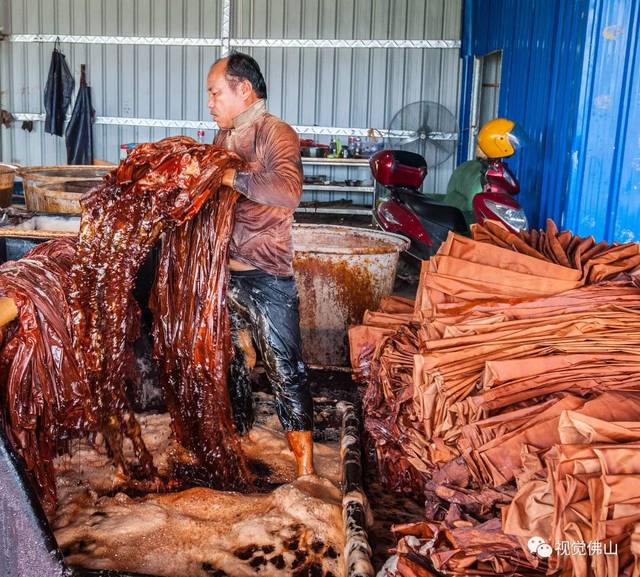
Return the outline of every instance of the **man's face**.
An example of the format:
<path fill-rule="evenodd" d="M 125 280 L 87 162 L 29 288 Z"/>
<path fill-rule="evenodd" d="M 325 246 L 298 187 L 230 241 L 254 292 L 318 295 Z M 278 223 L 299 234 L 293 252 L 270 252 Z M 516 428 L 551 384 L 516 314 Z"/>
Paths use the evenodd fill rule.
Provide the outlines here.
<path fill-rule="evenodd" d="M 247 108 L 245 88 L 242 83 L 230 84 L 227 80 L 225 72 L 226 70 L 226 61 L 224 60 L 215 64 L 212 68 L 208 76 L 207 82 L 208 102 L 208 108 L 211 115 L 220 128 L 233 128 L 233 119 Z"/>

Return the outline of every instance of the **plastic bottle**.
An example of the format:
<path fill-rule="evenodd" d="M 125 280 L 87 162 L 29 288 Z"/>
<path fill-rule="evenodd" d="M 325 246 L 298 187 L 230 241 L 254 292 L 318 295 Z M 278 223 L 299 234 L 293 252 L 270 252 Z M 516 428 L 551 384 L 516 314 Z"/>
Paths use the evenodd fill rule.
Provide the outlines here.
<path fill-rule="evenodd" d="M 197 139 L 199 143 L 204 143 L 204 141 L 205 131 L 201 129 L 197 131 Z"/>
<path fill-rule="evenodd" d="M 362 144 L 360 136 L 355 138 L 354 149 L 354 156 L 360 156 L 362 151 Z"/>
<path fill-rule="evenodd" d="M 336 155 L 337 151 L 337 146 L 335 138 L 332 136 L 330 140 L 329 147 L 329 153 L 332 157 Z"/>
<path fill-rule="evenodd" d="M 355 139 L 353 136 L 349 136 L 348 139 L 347 148 L 349 149 L 349 153 L 352 155 L 353 153 L 355 141 Z"/>

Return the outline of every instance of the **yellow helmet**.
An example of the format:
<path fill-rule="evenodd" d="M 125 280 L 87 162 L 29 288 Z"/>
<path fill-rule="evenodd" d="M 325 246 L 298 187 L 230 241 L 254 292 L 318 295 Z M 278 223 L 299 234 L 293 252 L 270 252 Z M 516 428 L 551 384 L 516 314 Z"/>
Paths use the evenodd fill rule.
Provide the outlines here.
<path fill-rule="evenodd" d="M 482 152 L 490 159 L 511 157 L 522 144 L 522 139 L 516 132 L 516 126 L 514 122 L 505 118 L 496 118 L 484 124 L 479 131 L 477 143 Z"/>

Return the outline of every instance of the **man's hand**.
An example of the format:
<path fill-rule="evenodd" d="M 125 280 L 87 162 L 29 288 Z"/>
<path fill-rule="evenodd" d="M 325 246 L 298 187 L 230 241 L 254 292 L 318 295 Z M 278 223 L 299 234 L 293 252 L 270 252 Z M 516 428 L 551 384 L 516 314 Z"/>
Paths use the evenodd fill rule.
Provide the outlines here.
<path fill-rule="evenodd" d="M 222 181 L 222 185 L 226 186 L 230 188 L 233 188 L 236 171 L 235 169 L 226 169 L 223 174 Z"/>

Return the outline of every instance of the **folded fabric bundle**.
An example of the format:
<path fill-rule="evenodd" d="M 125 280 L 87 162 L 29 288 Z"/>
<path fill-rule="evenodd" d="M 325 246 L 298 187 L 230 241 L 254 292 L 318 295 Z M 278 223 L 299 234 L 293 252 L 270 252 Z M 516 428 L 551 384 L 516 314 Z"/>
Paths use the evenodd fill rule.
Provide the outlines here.
<path fill-rule="evenodd" d="M 601 282 L 618 274 L 631 271 L 640 265 L 640 244 L 636 243 L 615 244 L 610 245 L 604 241 L 596 243 L 593 237 L 583 238 L 568 231 L 559 232 L 553 220 L 548 219 L 546 231 L 533 229 L 520 231 L 516 234 L 510 231 L 500 222 L 486 221 L 481 225 L 472 225 L 472 235 L 475 240 L 501 247 L 580 271 L 583 284 Z"/>
<path fill-rule="evenodd" d="M 423 263 L 416 301 L 416 312 L 427 318 L 434 317 L 450 303 L 491 302 L 540 297 L 555 294 L 586 285 L 603 282 L 614 278 L 619 274 L 632 271 L 640 265 L 640 243 L 610 245 L 605 242 L 597 243 L 591 237 L 584 239 L 567 231 L 559 232 L 552 220 L 547 221 L 547 231 L 522 231 L 516 234 L 507 230 L 502 224 L 490 221 L 472 227 L 473 240 L 450 232 L 435 257 Z"/>
<path fill-rule="evenodd" d="M 393 531 L 400 539 L 396 550 L 395 569 L 386 573 L 395 577 L 430 577 L 442 574 L 457 576 L 523 576 L 546 575 L 546 564 L 530 560 L 523 552 L 516 539 L 502 533 L 499 519 L 493 519 L 482 524 L 470 526 L 463 523 L 458 527 L 448 527 L 443 524 L 425 522 L 394 526 Z"/>
<path fill-rule="evenodd" d="M 634 552 L 640 552 L 640 499 L 632 485 L 638 471 L 628 461 L 638 457 L 636 444 L 640 447 L 640 289 L 635 270 L 640 264 L 639 244 L 610 245 L 559 231 L 551 221 L 545 230 L 515 234 L 490 221 L 473 229 L 473 239 L 451 234 L 436 256 L 423 264 L 413 315 L 399 311 L 366 314 L 365 326 L 352 328 L 352 343 L 361 354 L 352 355 L 354 370 L 366 359 L 365 427 L 376 453 L 383 481 L 394 490 L 425 495 L 425 523 L 400 530 L 397 557 L 383 575 L 518 575 L 560 574 L 585 576 L 640 575 Z M 560 557 L 557 545 L 592 547 L 586 554 Z M 466 532 L 486 536 L 486 543 L 455 538 Z M 543 555 L 528 545 L 532 536 L 544 540 Z M 603 549 L 619 547 L 616 562 Z"/>
<path fill-rule="evenodd" d="M 535 479 L 523 484 L 504 514 L 503 531 L 518 538 L 525 549 L 531 537 L 539 537 L 554 545 L 554 552 L 549 561 L 550 569 L 578 576 L 612 577 L 622 575 L 635 576 L 640 568 L 637 546 L 637 537 L 640 521 L 640 420 L 627 422 L 604 419 L 570 411 L 562 412 L 558 428 L 560 443 L 552 448 L 546 456 L 547 475 L 545 479 Z"/>

